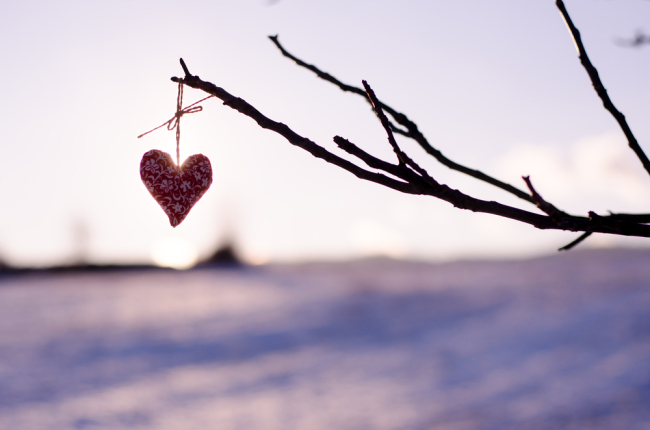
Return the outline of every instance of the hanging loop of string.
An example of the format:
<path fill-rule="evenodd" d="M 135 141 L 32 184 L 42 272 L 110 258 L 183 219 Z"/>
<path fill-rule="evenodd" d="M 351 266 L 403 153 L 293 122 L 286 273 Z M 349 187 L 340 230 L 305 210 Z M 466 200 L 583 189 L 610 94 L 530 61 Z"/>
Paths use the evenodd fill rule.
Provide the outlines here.
<path fill-rule="evenodd" d="M 180 120 L 183 115 L 186 114 L 199 112 L 203 110 L 203 106 L 196 106 L 200 103 L 215 96 L 211 95 L 191 104 L 184 108 L 182 107 L 183 97 L 183 83 L 179 82 L 177 98 L 176 113 L 172 118 L 159 126 L 144 133 L 138 136 L 138 139 L 156 130 L 166 126 L 169 131 L 176 129 L 176 152 L 177 164 L 180 168 Z"/>

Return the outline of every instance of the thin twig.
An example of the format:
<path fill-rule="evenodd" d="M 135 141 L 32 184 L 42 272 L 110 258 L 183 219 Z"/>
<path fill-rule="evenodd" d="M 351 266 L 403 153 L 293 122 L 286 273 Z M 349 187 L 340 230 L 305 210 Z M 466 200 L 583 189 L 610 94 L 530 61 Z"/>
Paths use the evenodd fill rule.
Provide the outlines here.
<path fill-rule="evenodd" d="M 336 135 L 333 139 L 337 146 L 346 152 L 358 158 L 371 168 L 378 169 L 404 180 L 410 182 L 421 180 L 422 178 L 403 164 L 395 165 L 373 156 L 345 138 Z"/>
<path fill-rule="evenodd" d="M 408 131 L 403 130 L 396 126 L 391 122 L 389 122 L 391 128 L 393 132 L 401 135 L 406 137 L 410 137 L 410 135 Z"/>
<path fill-rule="evenodd" d="M 650 174 L 650 161 L 638 143 L 627 122 L 624 115 L 617 109 L 611 100 L 600 78 L 597 70 L 590 61 L 582 42 L 579 30 L 574 25 L 562 0 L 556 0 L 556 5 L 560 12 L 569 30 L 575 44 L 581 63 L 587 72 L 592 83 L 594 89 L 602 101 L 604 107 L 615 119 L 621 128 L 628 141 L 628 145 L 635 153 L 641 162 L 646 171 Z"/>
<path fill-rule="evenodd" d="M 530 191 L 532 197 L 536 204 L 541 210 L 549 215 L 558 225 L 562 225 L 567 217 L 571 217 L 570 215 L 558 209 L 553 205 L 543 199 L 533 186 L 529 176 L 524 176 L 522 177 Z M 575 240 L 568 244 L 558 249 L 558 251 L 565 251 L 572 248 L 589 237 L 593 233 L 589 231 L 583 234 Z"/>
<path fill-rule="evenodd" d="M 381 123 L 387 135 L 389 143 L 396 155 L 400 164 L 405 164 L 405 162 L 402 155 L 403 153 L 399 147 L 394 137 L 392 129 L 390 126 L 389 121 L 385 115 L 372 89 L 364 79 L 362 82 L 368 98 L 374 111 Z"/>
<path fill-rule="evenodd" d="M 495 186 L 531 203 L 534 203 L 528 193 L 502 181 L 496 179 L 480 171 L 463 166 L 447 158 L 438 150 L 431 145 L 419 130 L 416 124 L 409 119 L 405 114 L 398 112 L 391 107 L 380 101 L 379 104 L 383 110 L 389 114 L 397 123 L 405 127 L 409 131 L 405 132 L 397 132 L 416 141 L 428 154 L 432 156 L 439 162 L 449 168 L 460 172 Z M 269 37 L 284 56 L 292 60 L 298 65 L 307 69 L 314 73 L 320 78 L 335 85 L 343 91 L 357 94 L 368 100 L 368 96 L 363 89 L 343 83 L 328 73 L 322 71 L 313 65 L 306 63 L 289 53 L 280 43 L 277 35 Z"/>
<path fill-rule="evenodd" d="M 184 62 L 183 58 L 180 58 L 180 63 L 186 77 L 187 76 L 191 76 L 191 74 L 188 69 L 185 62 Z"/>
<path fill-rule="evenodd" d="M 586 232 L 578 237 L 577 239 L 562 247 L 557 250 L 559 251 L 566 251 L 571 249 L 592 235 L 592 232 Z"/>
<path fill-rule="evenodd" d="M 553 205 L 542 198 L 540 194 L 537 192 L 533 186 L 529 176 L 523 176 L 522 178 L 525 182 L 531 193 L 531 197 L 537 206 L 539 208 L 553 219 L 559 225 L 564 222 L 564 220 L 571 216 L 566 213 L 558 209 Z"/>
<path fill-rule="evenodd" d="M 367 82 L 363 79 L 362 83 L 366 92 L 371 105 L 387 134 L 389 143 L 396 154 L 401 165 L 405 165 L 411 168 L 426 180 L 431 183 L 438 184 L 428 173 L 426 170 L 422 168 L 416 163 L 405 153 L 401 149 L 398 145 L 394 137 L 390 123 L 384 113 L 380 103 L 377 98 L 374 92 Z"/>

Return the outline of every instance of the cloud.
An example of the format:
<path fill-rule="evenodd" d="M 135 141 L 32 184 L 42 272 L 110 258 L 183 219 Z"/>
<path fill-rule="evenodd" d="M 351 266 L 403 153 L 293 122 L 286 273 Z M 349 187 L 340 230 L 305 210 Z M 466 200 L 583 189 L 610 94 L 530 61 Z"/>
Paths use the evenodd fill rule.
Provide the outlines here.
<path fill-rule="evenodd" d="M 563 209 L 578 214 L 592 210 L 601 213 L 611 210 L 615 212 L 630 211 L 650 212 L 650 179 L 639 161 L 624 140 L 615 135 L 609 134 L 581 139 L 565 150 L 557 147 L 525 144 L 516 146 L 496 161 L 497 176 L 522 185 L 521 175 L 530 175 L 534 185 L 543 197 Z"/>

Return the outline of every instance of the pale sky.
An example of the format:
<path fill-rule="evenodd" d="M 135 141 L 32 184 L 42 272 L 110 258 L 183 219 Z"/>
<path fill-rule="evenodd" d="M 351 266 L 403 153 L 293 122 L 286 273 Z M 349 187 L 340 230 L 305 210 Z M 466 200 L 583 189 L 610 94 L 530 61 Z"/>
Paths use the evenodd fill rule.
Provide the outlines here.
<path fill-rule="evenodd" d="M 3 1 L 0 5 L 0 44 L 3 60 L 1 113 L 5 168 L 0 170 L 0 255 L 14 265 L 64 264 L 85 248 L 92 263 L 150 262 L 155 251 L 167 243 L 203 258 L 227 236 L 233 237 L 244 257 L 253 262 L 344 258 L 377 255 L 438 260 L 480 257 L 518 257 L 551 252 L 578 236 L 572 233 L 544 231 L 493 216 L 461 211 L 431 197 L 405 195 L 359 179 L 304 152 L 213 99 L 203 103 L 205 111 L 182 118 L 181 158 L 200 152 L 210 158 L 214 171 L 213 186 L 176 230 L 139 180 L 139 159 L 150 149 L 175 152 L 174 132 L 160 130 L 140 140 L 135 137 L 173 117 L 177 87 L 168 78 L 183 74 L 177 59 L 183 56 L 192 72 L 249 102 L 269 117 L 339 154 L 331 138 L 340 134 L 374 154 L 392 158 L 382 128 L 362 98 L 346 94 L 282 57 L 266 36 L 276 33 L 289 52 L 355 86 L 366 78 L 381 100 L 415 120 L 429 141 L 451 159 L 524 188 L 520 176 L 529 174 L 544 197 L 570 213 L 618 211 L 650 212 L 650 182 L 612 118 L 606 113 L 579 63 L 575 48 L 552 0 L 370 1 L 331 0 L 164 1 L 113 0 L 112 1 Z M 567 6 L 614 102 L 623 111 L 643 148 L 650 152 L 650 126 L 648 119 L 650 50 L 617 47 L 615 39 L 632 36 L 636 30 L 648 30 L 649 0 L 567 0 Z M 438 180 L 472 195 L 536 210 L 502 192 L 444 168 L 406 141 L 403 147 Z M 644 245 L 647 240 L 594 236 L 587 245 Z M 205 96 L 201 92 L 187 88 L 184 98 L 188 104 Z"/>

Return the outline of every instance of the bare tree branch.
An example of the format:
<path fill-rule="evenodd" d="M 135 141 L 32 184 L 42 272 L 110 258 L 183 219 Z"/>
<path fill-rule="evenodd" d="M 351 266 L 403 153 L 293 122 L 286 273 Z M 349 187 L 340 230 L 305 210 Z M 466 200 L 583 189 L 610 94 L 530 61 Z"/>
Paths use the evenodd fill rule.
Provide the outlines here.
<path fill-rule="evenodd" d="M 260 127 L 276 132 L 292 144 L 365 180 L 408 194 L 430 195 L 450 203 L 457 208 L 496 215 L 528 224 L 540 229 L 550 229 L 583 232 L 578 238 L 559 250 L 568 250 L 585 240 L 594 232 L 629 236 L 650 237 L 650 214 L 630 214 L 612 213 L 604 217 L 590 211 L 587 217 L 572 215 L 560 210 L 541 196 L 534 188 L 528 175 L 523 178 L 531 194 L 477 171 L 451 161 L 430 145 L 415 123 L 378 99 L 367 81 L 362 81 L 364 89 L 344 84 L 331 75 L 295 57 L 286 51 L 279 42 L 277 36 L 269 36 L 283 55 L 344 91 L 351 92 L 362 96 L 369 102 L 386 133 L 389 143 L 397 157 L 399 164 L 393 164 L 371 155 L 353 143 L 339 136 L 332 138 L 338 147 L 376 171 L 370 171 L 332 153 L 307 138 L 299 135 L 286 125 L 268 118 L 247 102 L 230 94 L 225 90 L 190 73 L 184 61 L 180 60 L 185 75 L 182 79 L 173 76 L 172 80 L 203 91 L 222 100 L 223 104 L 255 120 Z M 545 215 L 537 214 L 496 202 L 477 199 L 438 182 L 433 178 L 400 148 L 395 138 L 395 133 L 414 140 L 428 153 L 446 166 L 493 185 L 537 206 Z M 624 117 L 613 105 L 585 51 L 579 32 L 572 22 L 561 0 L 556 0 L 556 4 L 565 20 L 578 50 L 580 59 L 605 107 L 616 119 L 628 139 L 629 144 L 650 174 L 650 162 L 639 146 Z M 385 114 L 391 117 L 394 123 Z"/>
<path fill-rule="evenodd" d="M 568 13 L 562 0 L 556 0 L 556 5 L 560 12 L 567 26 L 574 41 L 581 63 L 587 72 L 594 88 L 596 92 L 602 101 L 605 108 L 615 119 L 621 128 L 628 141 L 629 146 L 635 153 L 643 165 L 646 171 L 650 174 L 650 161 L 638 143 L 627 122 L 624 115 L 617 109 L 609 97 L 608 93 L 599 77 L 598 71 L 591 62 L 587 54 L 581 39 L 580 33 L 573 23 Z"/>
<path fill-rule="evenodd" d="M 181 82 L 191 87 L 202 90 L 222 100 L 223 104 L 255 120 L 260 127 L 271 130 L 281 135 L 291 143 L 307 151 L 314 156 L 344 169 L 358 177 L 404 193 L 413 194 L 429 195 L 451 203 L 457 208 L 496 215 L 522 222 L 540 229 L 549 229 L 590 232 L 598 232 L 623 235 L 650 237 L 650 226 L 608 217 L 601 217 L 591 212 L 589 218 L 572 216 L 558 210 L 560 218 L 546 215 L 540 215 L 492 201 L 486 201 L 475 198 L 437 182 L 421 169 L 396 146 L 404 161 L 398 165 L 391 164 L 372 156 L 345 139 L 337 136 L 333 139 L 342 149 L 363 161 L 370 167 L 386 172 L 403 180 L 396 180 L 382 174 L 368 171 L 330 152 L 308 139 L 299 135 L 286 125 L 270 119 L 244 100 L 232 95 L 225 90 L 209 82 L 201 80 L 198 76 L 187 75 L 183 78 L 172 77 L 173 82 Z M 376 99 L 373 92 L 371 98 Z"/>

